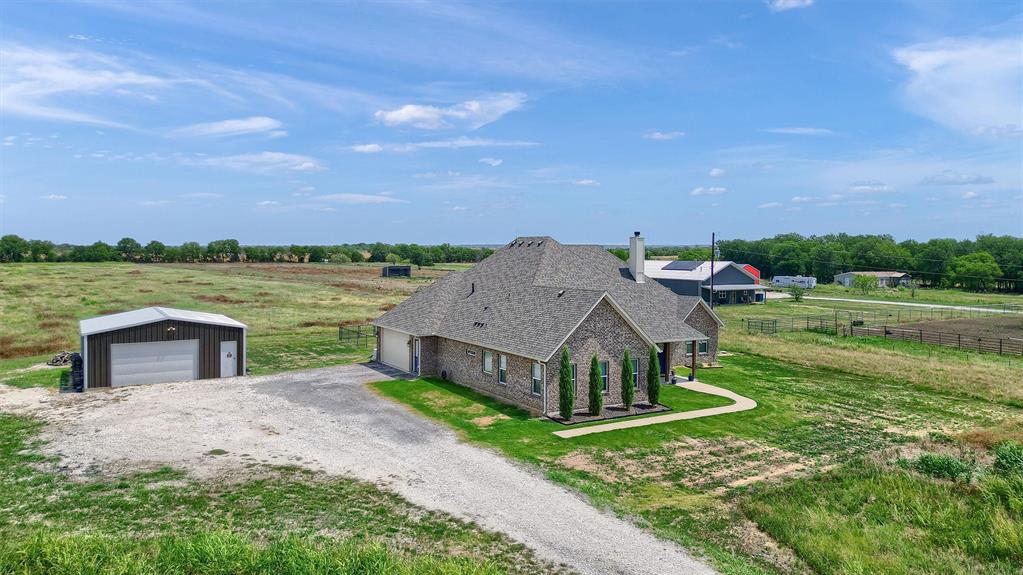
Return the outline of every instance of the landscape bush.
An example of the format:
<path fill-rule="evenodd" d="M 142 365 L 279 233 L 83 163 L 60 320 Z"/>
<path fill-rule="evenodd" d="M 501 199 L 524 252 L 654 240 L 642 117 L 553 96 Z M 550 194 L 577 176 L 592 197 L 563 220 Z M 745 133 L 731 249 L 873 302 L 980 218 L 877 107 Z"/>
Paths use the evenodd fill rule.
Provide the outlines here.
<path fill-rule="evenodd" d="M 1015 441 L 1006 441 L 995 446 L 991 451 L 995 458 L 992 468 L 998 473 L 1003 474 L 1023 474 L 1023 444 Z"/>
<path fill-rule="evenodd" d="M 575 398 L 575 392 L 572 380 L 571 367 L 571 363 L 568 348 L 563 346 L 560 358 L 559 367 L 559 414 L 562 419 L 566 420 L 570 420 L 573 415 Z"/>
<path fill-rule="evenodd" d="M 632 371 L 632 361 L 630 355 L 629 350 L 625 349 L 623 355 L 620 380 L 621 386 L 621 391 L 623 403 L 626 409 L 631 409 L 634 402 L 635 388 Z"/>
<path fill-rule="evenodd" d="M 596 416 L 601 414 L 603 407 L 603 400 L 602 383 L 599 360 L 595 354 L 591 358 L 588 383 L 588 403 L 589 413 Z"/>
<path fill-rule="evenodd" d="M 651 345 L 649 353 L 647 376 L 647 386 L 648 400 L 651 405 L 658 405 L 660 397 L 660 370 L 657 349 Z"/>
<path fill-rule="evenodd" d="M 942 454 L 926 453 L 919 456 L 913 463 L 913 468 L 920 473 L 935 478 L 953 480 L 969 480 L 974 470 L 974 465 L 950 455 Z"/>

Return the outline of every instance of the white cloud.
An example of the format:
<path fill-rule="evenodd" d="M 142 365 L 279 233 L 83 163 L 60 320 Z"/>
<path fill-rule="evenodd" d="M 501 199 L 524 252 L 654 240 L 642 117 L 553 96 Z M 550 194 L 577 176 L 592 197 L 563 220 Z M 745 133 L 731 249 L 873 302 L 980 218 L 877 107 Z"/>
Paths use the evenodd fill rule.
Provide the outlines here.
<path fill-rule="evenodd" d="M 762 130 L 762 131 L 770 133 L 790 135 L 817 136 L 822 136 L 834 134 L 832 130 L 826 128 L 812 127 L 781 127 L 777 128 L 770 128 Z"/>
<path fill-rule="evenodd" d="M 293 172 L 313 172 L 327 170 L 318 160 L 307 156 L 277 152 L 261 152 L 255 153 L 216 157 L 205 157 L 197 159 L 181 159 L 182 163 L 189 165 L 202 165 L 256 173 Z"/>
<path fill-rule="evenodd" d="M 711 169 L 708 173 L 709 176 L 714 177 L 724 177 L 727 173 L 725 169 L 715 167 Z"/>
<path fill-rule="evenodd" d="M 779 208 L 783 206 L 783 204 L 779 202 L 769 202 L 767 203 L 763 203 L 757 206 L 758 209 L 772 209 Z"/>
<path fill-rule="evenodd" d="M 580 186 L 600 186 L 600 182 L 596 180 L 592 179 L 579 179 L 572 182 L 572 184 Z"/>
<path fill-rule="evenodd" d="M 723 187 L 704 187 L 700 186 L 702 187 L 697 187 L 691 190 L 690 194 L 691 196 L 714 195 L 719 195 L 723 194 L 727 192 L 727 188 Z"/>
<path fill-rule="evenodd" d="M 60 201 L 68 199 L 67 195 L 52 194 L 41 196 L 40 195 L 41 199 L 55 201 Z"/>
<path fill-rule="evenodd" d="M 382 152 L 384 148 L 378 144 L 371 143 L 369 144 L 364 144 L 351 146 L 350 149 L 351 151 L 359 153 L 377 153 Z"/>
<path fill-rule="evenodd" d="M 503 163 L 503 159 L 492 158 L 486 157 L 488 158 L 480 158 L 479 162 L 495 167 L 499 166 Z"/>
<path fill-rule="evenodd" d="M 257 206 L 265 207 L 272 206 L 277 206 L 281 204 L 281 202 L 280 201 L 270 200 L 266 200 L 258 202 L 257 201 Z"/>
<path fill-rule="evenodd" d="M 821 198 L 816 197 L 806 196 L 795 196 L 791 198 L 791 202 L 796 203 L 808 203 L 817 201 Z"/>
<path fill-rule="evenodd" d="M 264 116 L 255 116 L 246 118 L 225 120 L 216 122 L 194 124 L 173 131 L 171 135 L 180 136 L 213 137 L 247 135 L 252 134 L 265 134 L 271 137 L 280 137 L 288 134 L 282 129 L 283 125 L 279 120 Z"/>
<path fill-rule="evenodd" d="M 456 205 L 451 208 L 451 211 L 465 211 L 468 209 L 465 207 Z"/>
<path fill-rule="evenodd" d="M 421 129 L 436 129 L 456 127 L 464 127 L 474 130 L 498 120 L 503 116 L 522 107 L 527 99 L 527 94 L 517 92 L 499 94 L 484 98 L 469 101 L 443 108 L 430 105 L 408 104 L 392 110 L 379 110 L 373 115 L 377 120 L 388 126 L 410 126 Z"/>
<path fill-rule="evenodd" d="M 894 209 L 900 209 L 908 207 L 907 204 L 901 203 L 892 203 L 888 205 L 889 208 Z"/>
<path fill-rule="evenodd" d="M 769 0 L 767 3 L 770 10 L 774 12 L 778 12 L 808 7 L 814 4 L 814 0 Z"/>
<path fill-rule="evenodd" d="M 966 174 L 950 170 L 944 170 L 943 172 L 926 177 L 921 182 L 922 185 L 976 185 L 989 184 L 994 182 L 993 178 L 979 174 Z"/>
<path fill-rule="evenodd" d="M 152 207 L 156 207 L 163 206 L 173 203 L 169 200 L 148 200 L 140 202 L 141 206 Z"/>
<path fill-rule="evenodd" d="M 892 57 L 909 71 L 909 79 L 903 87 L 903 96 L 909 109 L 936 122 L 958 131 L 984 136 L 999 137 L 1023 137 L 1023 108 L 1019 105 L 1023 98 L 1023 41 L 1018 35 L 1002 38 L 965 37 L 944 39 L 911 45 L 894 51 Z"/>
<path fill-rule="evenodd" d="M 4 81 L 0 87 L 0 108 L 6 114 L 43 119 L 117 127 L 125 127 L 125 125 L 89 112 L 77 110 L 72 107 L 87 97 L 111 98 L 119 96 L 139 96 L 139 89 L 163 89 L 181 81 L 135 71 L 114 58 L 87 51 L 49 51 L 17 45 L 6 45 L 0 51 L 3 62 Z"/>
<path fill-rule="evenodd" d="M 642 138 L 647 139 L 665 141 L 676 139 L 686 135 L 685 131 L 650 131 L 643 134 Z"/>
<path fill-rule="evenodd" d="M 221 198 L 225 195 L 219 193 L 205 192 L 194 192 L 190 193 L 180 194 L 180 198 L 197 199 L 214 199 Z"/>
<path fill-rule="evenodd" d="M 962 199 L 973 199 L 979 196 L 979 192 L 973 191 L 966 191 L 961 194 Z"/>
<path fill-rule="evenodd" d="M 315 199 L 326 201 L 348 204 L 376 204 L 399 203 L 408 203 L 407 201 L 396 198 L 389 195 L 379 194 L 373 195 L 363 194 L 339 193 L 319 196 Z"/>
<path fill-rule="evenodd" d="M 848 191 L 855 193 L 885 193 L 895 191 L 891 187 L 884 183 L 876 180 L 864 180 L 854 182 L 849 186 Z"/>

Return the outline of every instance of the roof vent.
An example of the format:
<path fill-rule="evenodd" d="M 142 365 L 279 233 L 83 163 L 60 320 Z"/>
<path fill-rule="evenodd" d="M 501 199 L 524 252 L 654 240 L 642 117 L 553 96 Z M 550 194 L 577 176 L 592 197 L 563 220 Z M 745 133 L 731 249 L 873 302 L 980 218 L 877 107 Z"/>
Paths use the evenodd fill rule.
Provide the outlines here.
<path fill-rule="evenodd" d="M 532 246 L 533 242 L 534 241 L 530 241 L 527 243 L 527 247 L 530 246 Z"/>
<path fill-rule="evenodd" d="M 540 240 L 537 242 L 537 246 L 539 246 L 543 244 L 544 242 L 544 240 Z"/>
<path fill-rule="evenodd" d="M 565 294 L 565 290 L 563 289 L 558 292 L 557 297 L 559 297 L 559 298 Z"/>

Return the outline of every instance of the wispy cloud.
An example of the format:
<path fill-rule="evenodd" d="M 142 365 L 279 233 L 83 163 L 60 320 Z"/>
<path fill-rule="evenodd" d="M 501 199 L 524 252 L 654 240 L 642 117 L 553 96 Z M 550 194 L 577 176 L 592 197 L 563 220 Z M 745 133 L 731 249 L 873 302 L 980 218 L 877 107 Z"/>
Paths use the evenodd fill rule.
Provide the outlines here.
<path fill-rule="evenodd" d="M 363 144 L 351 146 L 349 149 L 354 152 L 359 153 L 366 153 L 364 154 L 377 153 L 381 152 L 385 149 L 381 145 L 373 143 Z"/>
<path fill-rule="evenodd" d="M 394 152 L 412 152 L 421 150 L 436 149 L 492 148 L 510 148 L 539 146 L 536 142 L 510 140 L 501 140 L 461 136 L 457 138 L 416 142 L 380 144 L 374 143 L 349 146 L 349 150 L 360 153 L 376 153 L 385 151 Z"/>
<path fill-rule="evenodd" d="M 982 136 L 1001 137 L 1023 137 L 1023 115 L 1020 111 L 1020 103 L 1023 99 L 1023 40 L 1017 35 L 1001 38 L 970 37 L 950 38 L 907 46 L 893 51 L 893 59 L 907 69 L 909 77 L 903 88 L 903 96 L 909 109 L 938 123 L 959 131 Z"/>
<path fill-rule="evenodd" d="M 377 120 L 388 126 L 409 126 L 421 129 L 435 130 L 444 128 L 461 127 L 474 130 L 498 120 L 503 116 L 522 107 L 528 98 L 525 93 L 504 93 L 465 102 L 447 107 L 440 107 L 429 105 L 408 104 L 392 110 L 379 110 L 373 115 Z"/>
<path fill-rule="evenodd" d="M 216 137 L 224 137 L 255 134 L 263 134 L 273 137 L 280 137 L 288 134 L 282 129 L 283 125 L 280 121 L 266 116 L 254 116 L 246 118 L 225 120 L 216 122 L 194 124 L 174 130 L 170 135 L 177 136 Z"/>
<path fill-rule="evenodd" d="M 683 137 L 687 134 L 683 131 L 648 131 L 642 135 L 643 138 L 652 140 L 667 141 Z"/>
<path fill-rule="evenodd" d="M 158 207 L 168 205 L 174 203 L 169 200 L 147 200 L 145 201 L 141 201 L 140 205 L 147 207 Z"/>
<path fill-rule="evenodd" d="M 260 201 L 255 205 L 262 207 L 276 206 L 281 205 L 281 201 L 271 200 L 263 200 L 265 201 Z"/>
<path fill-rule="evenodd" d="M 968 174 L 962 173 L 952 170 L 944 170 L 943 172 L 926 177 L 921 181 L 921 185 L 977 185 L 990 184 L 994 182 L 993 178 L 979 174 Z"/>
<path fill-rule="evenodd" d="M 192 192 L 181 194 L 179 197 L 187 199 L 216 199 L 224 197 L 224 194 L 219 193 L 207 192 Z"/>
<path fill-rule="evenodd" d="M 40 196 L 42 200 L 59 201 L 66 200 L 69 198 L 65 195 L 53 194 Z"/>
<path fill-rule="evenodd" d="M 806 8 L 814 4 L 814 0 L 768 0 L 767 4 L 770 10 L 774 12 L 779 12 L 802 8 Z"/>
<path fill-rule="evenodd" d="M 501 165 L 503 163 L 503 159 L 492 158 L 486 157 L 488 158 L 481 158 L 478 162 L 486 164 L 492 167 L 496 167 Z"/>
<path fill-rule="evenodd" d="M 324 171 L 328 169 L 317 160 L 308 156 L 286 153 L 265 151 L 259 153 L 243 154 L 227 156 L 191 158 L 182 158 L 181 162 L 187 165 L 201 165 L 255 173 L 265 173 L 310 172 Z"/>
<path fill-rule="evenodd" d="M 705 187 L 701 186 L 692 189 L 690 193 L 691 196 L 715 195 L 720 195 L 727 192 L 727 188 L 714 186 L 715 187 Z"/>
<path fill-rule="evenodd" d="M 834 134 L 832 130 L 826 128 L 814 127 L 780 127 L 776 128 L 768 128 L 761 131 L 771 133 L 789 135 L 814 136 L 822 136 Z"/>
<path fill-rule="evenodd" d="M 316 199 L 329 202 L 333 202 L 347 204 L 384 204 L 407 203 L 409 202 L 389 195 L 379 194 L 366 194 L 339 193 L 317 196 Z"/>
<path fill-rule="evenodd" d="M 895 191 L 892 187 L 878 180 L 861 180 L 849 184 L 848 191 L 854 193 L 885 193 Z"/>
<path fill-rule="evenodd" d="M 709 176 L 714 177 L 724 177 L 727 173 L 725 169 L 715 167 L 711 169 L 708 173 Z"/>
<path fill-rule="evenodd" d="M 762 203 L 757 206 L 758 209 L 772 209 L 779 208 L 783 206 L 783 204 L 779 202 L 768 202 L 766 203 Z"/>
<path fill-rule="evenodd" d="M 966 191 L 961 194 L 962 199 L 973 199 L 979 196 L 979 192 L 973 191 Z"/>
<path fill-rule="evenodd" d="M 578 179 L 571 182 L 575 185 L 580 186 L 590 186 L 594 187 L 596 186 L 600 186 L 600 182 L 596 180 L 592 179 Z"/>

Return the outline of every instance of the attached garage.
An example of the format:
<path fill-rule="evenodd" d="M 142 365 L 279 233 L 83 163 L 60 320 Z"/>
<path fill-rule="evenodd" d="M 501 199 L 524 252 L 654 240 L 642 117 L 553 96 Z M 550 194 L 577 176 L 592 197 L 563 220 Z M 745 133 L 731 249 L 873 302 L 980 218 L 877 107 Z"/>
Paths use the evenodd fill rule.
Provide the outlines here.
<path fill-rule="evenodd" d="M 247 326 L 225 315 L 161 307 L 151 307 L 80 321 L 80 331 L 86 388 L 115 387 L 234 376 L 245 373 Z"/>
<path fill-rule="evenodd" d="M 379 328 L 378 360 L 382 363 L 405 372 L 412 372 L 411 353 L 412 338 L 408 334 L 388 328 Z"/>

